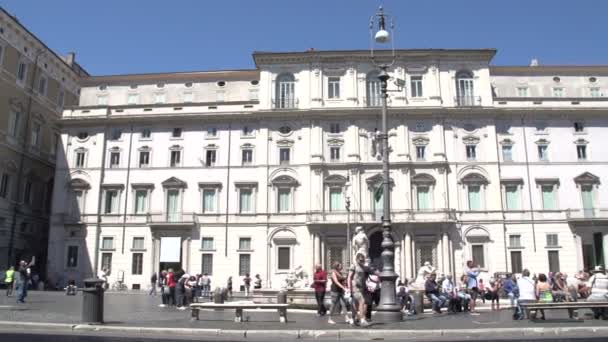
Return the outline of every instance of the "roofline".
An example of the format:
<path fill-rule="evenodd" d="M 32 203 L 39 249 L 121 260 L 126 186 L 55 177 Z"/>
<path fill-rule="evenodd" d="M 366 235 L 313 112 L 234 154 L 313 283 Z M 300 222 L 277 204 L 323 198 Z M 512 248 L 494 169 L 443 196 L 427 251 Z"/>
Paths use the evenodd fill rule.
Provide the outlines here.
<path fill-rule="evenodd" d="M 76 70 L 65 61 L 64 57 L 61 56 L 48 46 L 40 39 L 39 39 L 37 35 L 30 31 L 27 27 L 20 23 L 16 16 L 13 15 L 6 10 L 0 5 L 0 11 L 7 15 L 14 22 L 26 32 L 30 35 L 47 50 L 49 51 L 67 67 L 70 71 L 74 73 L 76 78 L 81 77 Z M 79 67 L 86 75 L 90 75 L 87 70 L 82 67 L 81 65 L 76 62 L 73 63 L 77 63 Z"/>
<path fill-rule="evenodd" d="M 541 65 L 537 66 L 490 66 L 490 75 L 554 75 L 558 74 L 563 75 L 576 75 L 580 76 L 585 75 L 601 75 L 608 74 L 608 65 Z"/>
<path fill-rule="evenodd" d="M 247 77 L 259 79 L 259 69 L 238 69 L 234 70 L 193 71 L 179 72 L 142 73 L 138 74 L 125 74 L 107 75 L 84 77 L 80 79 L 83 86 L 101 84 L 99 83 L 120 84 L 131 84 L 138 81 L 153 82 L 167 80 L 183 80 L 183 81 L 198 80 L 204 78 L 211 80 L 233 80 Z"/>

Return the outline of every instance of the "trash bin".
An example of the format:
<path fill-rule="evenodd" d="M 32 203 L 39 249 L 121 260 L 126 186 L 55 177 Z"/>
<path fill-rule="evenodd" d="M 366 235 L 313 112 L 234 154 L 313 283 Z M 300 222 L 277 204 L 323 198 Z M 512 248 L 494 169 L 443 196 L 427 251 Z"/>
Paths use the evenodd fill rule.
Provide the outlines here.
<path fill-rule="evenodd" d="M 82 290 L 83 294 L 83 299 L 82 322 L 89 324 L 103 324 L 104 298 L 104 290 L 103 286 L 105 282 L 104 280 L 97 278 L 88 278 L 84 280 L 85 288 Z"/>
<path fill-rule="evenodd" d="M 215 304 L 223 304 L 224 302 L 224 295 L 223 297 L 224 290 L 219 287 L 217 287 L 213 293 L 213 299 Z"/>
<path fill-rule="evenodd" d="M 414 308 L 417 315 L 419 315 L 423 314 L 424 310 L 424 290 L 414 290 L 412 291 L 412 295 L 414 298 Z"/>
<path fill-rule="evenodd" d="M 277 295 L 277 304 L 287 304 L 287 293 L 284 291 L 279 291 Z"/>

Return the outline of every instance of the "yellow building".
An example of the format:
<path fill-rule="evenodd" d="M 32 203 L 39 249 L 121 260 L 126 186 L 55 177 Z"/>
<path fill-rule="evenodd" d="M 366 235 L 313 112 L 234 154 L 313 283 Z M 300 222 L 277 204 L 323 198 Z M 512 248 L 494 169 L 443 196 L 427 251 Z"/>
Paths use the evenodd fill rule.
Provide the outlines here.
<path fill-rule="evenodd" d="M 35 255 L 38 261 L 36 271 L 43 273 L 45 269 L 51 195 L 53 190 L 57 142 L 59 138 L 57 123 L 64 107 L 78 103 L 79 89 L 79 77 L 89 75 L 75 61 L 75 56 L 72 52 L 66 57 L 61 57 L 50 49 L 15 18 L 0 6 L 0 267 L 4 268 L 20 259 L 28 259 Z"/>

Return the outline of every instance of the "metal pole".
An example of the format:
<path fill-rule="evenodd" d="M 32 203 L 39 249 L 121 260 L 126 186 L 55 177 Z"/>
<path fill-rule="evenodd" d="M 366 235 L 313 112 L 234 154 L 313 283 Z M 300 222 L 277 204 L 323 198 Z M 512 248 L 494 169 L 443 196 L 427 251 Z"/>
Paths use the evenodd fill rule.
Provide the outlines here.
<path fill-rule="evenodd" d="M 347 227 L 346 240 L 347 250 L 346 248 L 347 253 L 345 266 L 350 268 L 352 251 L 351 249 L 350 230 L 350 196 L 347 196 L 346 199 L 347 221 Z"/>
<path fill-rule="evenodd" d="M 378 77 L 380 81 L 382 108 L 382 130 L 379 135 L 382 143 L 383 177 L 383 215 L 382 219 L 383 235 L 383 239 L 381 244 L 382 250 L 381 256 L 383 263 L 382 272 L 380 273 L 381 287 L 381 296 L 377 311 L 378 320 L 384 322 L 396 322 L 402 320 L 402 314 L 396 296 L 396 286 L 395 282 L 398 277 L 394 270 L 394 242 L 391 233 L 390 206 L 390 182 L 389 159 L 388 130 L 387 107 L 387 82 L 389 78 L 386 65 L 381 65 Z"/>

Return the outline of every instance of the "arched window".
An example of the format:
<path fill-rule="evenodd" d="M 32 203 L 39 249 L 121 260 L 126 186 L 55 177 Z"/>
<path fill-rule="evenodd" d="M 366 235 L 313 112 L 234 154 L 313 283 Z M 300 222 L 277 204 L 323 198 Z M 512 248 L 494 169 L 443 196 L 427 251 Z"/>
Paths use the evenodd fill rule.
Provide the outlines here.
<path fill-rule="evenodd" d="M 456 74 L 456 94 L 457 96 L 456 101 L 458 106 L 471 106 L 475 105 L 474 86 L 474 82 L 472 73 L 468 71 L 461 71 Z"/>
<path fill-rule="evenodd" d="M 295 108 L 295 77 L 291 74 L 282 74 L 277 77 L 276 82 L 276 104 L 277 108 Z"/>
<path fill-rule="evenodd" d="M 366 79 L 366 88 L 367 106 L 372 107 L 376 107 L 381 105 L 380 85 L 380 81 L 378 77 L 378 72 L 374 71 L 367 74 Z"/>

